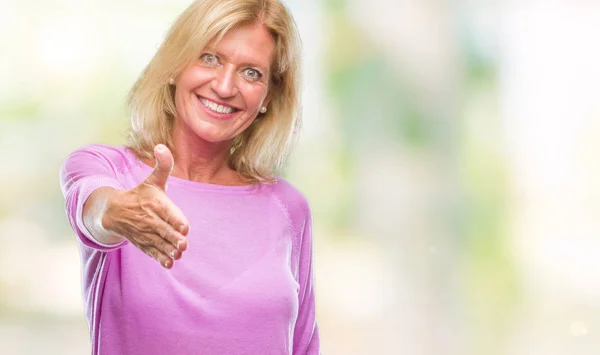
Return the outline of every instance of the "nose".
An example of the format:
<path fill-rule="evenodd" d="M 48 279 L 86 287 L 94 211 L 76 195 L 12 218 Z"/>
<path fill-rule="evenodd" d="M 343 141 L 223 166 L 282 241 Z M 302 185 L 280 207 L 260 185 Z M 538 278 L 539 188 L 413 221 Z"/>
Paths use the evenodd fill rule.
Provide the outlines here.
<path fill-rule="evenodd" d="M 215 76 L 211 82 L 211 87 L 218 96 L 222 98 L 227 98 L 234 97 L 238 92 L 237 86 L 235 80 L 235 68 L 226 66 L 222 66 L 216 70 Z"/>

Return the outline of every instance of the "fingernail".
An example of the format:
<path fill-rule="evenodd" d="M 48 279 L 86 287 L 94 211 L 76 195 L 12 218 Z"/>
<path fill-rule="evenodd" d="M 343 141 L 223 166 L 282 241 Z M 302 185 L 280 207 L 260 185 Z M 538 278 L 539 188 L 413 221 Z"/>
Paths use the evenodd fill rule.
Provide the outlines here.
<path fill-rule="evenodd" d="M 164 263 L 164 267 L 167 268 L 168 268 L 168 261 L 165 261 Z"/>
<path fill-rule="evenodd" d="M 185 229 L 184 225 L 181 225 L 179 229 L 180 233 L 183 234 L 184 233 L 184 229 Z"/>
<path fill-rule="evenodd" d="M 176 258 L 175 257 L 175 250 L 171 250 L 169 254 L 172 259 Z"/>

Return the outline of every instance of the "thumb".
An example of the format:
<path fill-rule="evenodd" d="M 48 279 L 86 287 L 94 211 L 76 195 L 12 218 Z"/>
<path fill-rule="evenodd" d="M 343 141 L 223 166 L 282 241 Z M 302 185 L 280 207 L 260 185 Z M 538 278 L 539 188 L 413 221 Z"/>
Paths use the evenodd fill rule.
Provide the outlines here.
<path fill-rule="evenodd" d="M 149 183 L 158 187 L 164 191 L 166 191 L 168 178 L 172 171 L 174 164 L 173 156 L 168 147 L 162 144 L 159 144 L 154 147 L 154 152 L 156 163 L 155 167 L 153 171 L 146 180 Z"/>

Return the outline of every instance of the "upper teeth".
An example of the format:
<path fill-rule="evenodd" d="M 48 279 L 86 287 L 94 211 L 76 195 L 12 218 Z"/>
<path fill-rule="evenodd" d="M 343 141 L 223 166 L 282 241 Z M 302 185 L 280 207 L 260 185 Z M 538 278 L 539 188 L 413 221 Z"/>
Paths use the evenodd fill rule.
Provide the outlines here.
<path fill-rule="evenodd" d="M 210 109 L 211 110 L 220 113 L 229 114 L 227 113 L 232 113 L 235 109 L 231 107 L 220 105 L 216 103 L 203 98 L 199 98 L 203 105 Z"/>

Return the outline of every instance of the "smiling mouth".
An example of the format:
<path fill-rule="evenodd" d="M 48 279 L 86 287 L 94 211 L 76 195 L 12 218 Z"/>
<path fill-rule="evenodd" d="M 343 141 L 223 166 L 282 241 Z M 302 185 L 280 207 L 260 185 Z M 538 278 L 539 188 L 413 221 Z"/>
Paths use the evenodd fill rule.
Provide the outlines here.
<path fill-rule="evenodd" d="M 232 107 L 219 104 L 216 103 L 207 99 L 198 96 L 199 101 L 207 108 L 212 111 L 216 113 L 223 114 L 230 114 L 239 111 L 238 109 Z"/>

